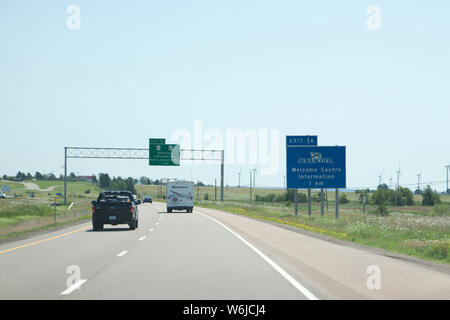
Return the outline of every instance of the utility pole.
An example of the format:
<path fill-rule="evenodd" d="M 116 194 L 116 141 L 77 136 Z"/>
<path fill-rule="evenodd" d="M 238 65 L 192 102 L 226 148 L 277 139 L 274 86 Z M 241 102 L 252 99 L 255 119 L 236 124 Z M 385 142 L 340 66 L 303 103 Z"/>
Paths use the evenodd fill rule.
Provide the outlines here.
<path fill-rule="evenodd" d="M 377 176 L 379 177 L 379 184 L 377 185 L 381 185 L 382 181 L 382 175 Z"/>
<path fill-rule="evenodd" d="M 215 193 L 215 201 L 217 201 L 217 177 L 215 180 L 215 189 L 214 187 Z"/>
<path fill-rule="evenodd" d="M 397 171 L 396 169 L 397 177 L 397 184 L 396 191 L 398 192 L 395 192 L 395 203 L 396 207 L 398 204 L 398 200 L 397 202 L 398 198 L 399 182 L 400 171 L 400 167 Z"/>
<path fill-rule="evenodd" d="M 199 201 L 199 182 L 197 182 L 197 201 Z"/>
<path fill-rule="evenodd" d="M 446 165 L 448 166 L 445 166 L 447 170 L 446 171 L 446 194 L 449 194 L 450 193 L 449 188 L 449 177 L 448 177 L 449 175 L 448 174 L 450 170 L 450 165 Z"/>
<path fill-rule="evenodd" d="M 256 173 L 257 169 L 255 168 L 251 170 L 253 170 L 253 188 L 256 188 L 256 179 L 255 181 L 256 177 Z"/>
<path fill-rule="evenodd" d="M 389 180 L 390 181 L 389 184 L 389 189 L 392 189 L 391 185 L 392 187 L 392 177 L 390 177 Z"/>
<path fill-rule="evenodd" d="M 240 188 L 240 184 L 241 170 L 238 172 L 238 180 L 239 178 L 238 182 L 239 180 L 238 184 L 238 188 Z"/>
<path fill-rule="evenodd" d="M 286 175 L 284 175 L 283 180 L 283 189 L 286 189 Z"/>
<path fill-rule="evenodd" d="M 221 153 L 221 194 L 220 196 L 222 204 L 224 201 L 224 150 L 222 150 Z"/>
<path fill-rule="evenodd" d="M 252 171 L 250 171 L 250 186 L 249 184 L 250 188 L 250 204 L 252 201 Z"/>
<path fill-rule="evenodd" d="M 64 185 L 64 205 L 68 204 L 67 203 L 67 147 L 65 147 L 64 150 Z"/>
<path fill-rule="evenodd" d="M 418 180 L 418 185 L 417 189 L 420 190 L 420 184 L 421 174 L 419 174 L 421 173 L 417 174 Z"/>

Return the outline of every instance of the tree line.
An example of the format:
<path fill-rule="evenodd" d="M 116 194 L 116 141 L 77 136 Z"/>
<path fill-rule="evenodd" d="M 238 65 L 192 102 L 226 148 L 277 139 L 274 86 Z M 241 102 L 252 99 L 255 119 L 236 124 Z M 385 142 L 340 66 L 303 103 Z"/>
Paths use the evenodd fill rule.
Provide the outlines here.
<path fill-rule="evenodd" d="M 20 171 L 14 176 L 9 176 L 5 174 L 2 177 L 3 180 L 13 181 L 36 180 L 60 181 L 64 181 L 64 175 L 60 174 L 58 178 L 54 173 L 43 173 L 36 171 L 33 175 L 29 172 L 25 174 L 25 173 Z M 77 175 L 73 172 L 71 172 L 67 177 L 68 182 L 69 181 L 77 181 L 78 179 Z M 96 175 L 92 174 L 91 176 L 94 183 L 96 183 L 97 179 Z"/>

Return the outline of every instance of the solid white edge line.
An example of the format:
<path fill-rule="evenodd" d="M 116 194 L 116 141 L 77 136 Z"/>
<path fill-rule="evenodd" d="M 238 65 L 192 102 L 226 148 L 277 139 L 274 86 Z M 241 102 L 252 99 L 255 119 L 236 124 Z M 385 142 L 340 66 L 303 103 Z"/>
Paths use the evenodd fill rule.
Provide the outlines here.
<path fill-rule="evenodd" d="M 155 230 L 152 228 L 148 230 L 151 232 Z"/>
<path fill-rule="evenodd" d="M 125 250 L 121 252 L 116 256 L 120 257 L 124 255 L 129 251 Z"/>
<path fill-rule="evenodd" d="M 80 280 L 74 284 L 65 290 L 66 291 L 61 292 L 61 295 L 67 295 L 71 293 L 75 290 L 79 288 L 82 284 L 86 282 L 88 280 Z"/>
<path fill-rule="evenodd" d="M 141 241 L 145 239 L 146 237 L 147 236 L 142 236 L 144 237 L 139 238 L 139 241 Z"/>
<path fill-rule="evenodd" d="M 225 225 L 219 221 L 209 216 L 199 212 L 197 212 L 207 218 L 212 220 L 217 223 L 230 232 L 243 242 L 261 257 L 271 266 L 278 272 L 290 283 L 299 291 L 306 297 L 310 300 L 319 300 L 318 298 L 302 285 L 296 280 L 277 264 L 268 257 L 258 249 L 251 244 L 243 238 L 238 234 L 233 231 Z"/>

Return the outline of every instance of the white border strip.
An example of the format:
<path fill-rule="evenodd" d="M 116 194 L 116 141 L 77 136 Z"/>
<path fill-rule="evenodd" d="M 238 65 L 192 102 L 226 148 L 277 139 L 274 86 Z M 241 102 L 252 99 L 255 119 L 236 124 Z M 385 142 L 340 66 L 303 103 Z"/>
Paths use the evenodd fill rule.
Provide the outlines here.
<path fill-rule="evenodd" d="M 120 257 L 124 255 L 129 251 L 125 250 L 121 252 L 116 256 Z"/>
<path fill-rule="evenodd" d="M 230 232 L 239 239 L 243 242 L 261 257 L 271 266 L 278 272 L 290 283 L 299 291 L 306 297 L 310 300 L 319 300 L 319 299 L 290 275 L 277 264 L 269 258 L 263 253 L 239 235 L 233 231 L 225 225 L 217 220 L 209 216 L 199 212 L 198 213 L 213 221 L 217 223 Z"/>
<path fill-rule="evenodd" d="M 64 291 L 60 293 L 62 294 L 60 295 L 68 295 L 74 291 L 75 290 L 81 287 L 82 284 L 88 280 L 80 280 L 74 284 Z"/>

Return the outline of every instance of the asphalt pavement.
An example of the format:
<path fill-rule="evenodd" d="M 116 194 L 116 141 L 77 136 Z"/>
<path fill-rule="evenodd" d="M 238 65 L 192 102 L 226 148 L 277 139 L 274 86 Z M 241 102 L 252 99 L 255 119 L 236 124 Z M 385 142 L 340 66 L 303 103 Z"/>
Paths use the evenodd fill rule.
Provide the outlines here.
<path fill-rule="evenodd" d="M 139 228 L 131 232 L 127 225 L 108 226 L 102 231 L 93 232 L 90 222 L 0 245 L 0 299 L 201 299 L 205 300 L 298 299 L 450 299 L 450 276 L 444 267 L 443 272 L 411 262 L 320 239 L 264 222 L 211 209 L 195 208 L 193 213 L 178 212 L 167 213 L 163 203 L 139 205 Z"/>

